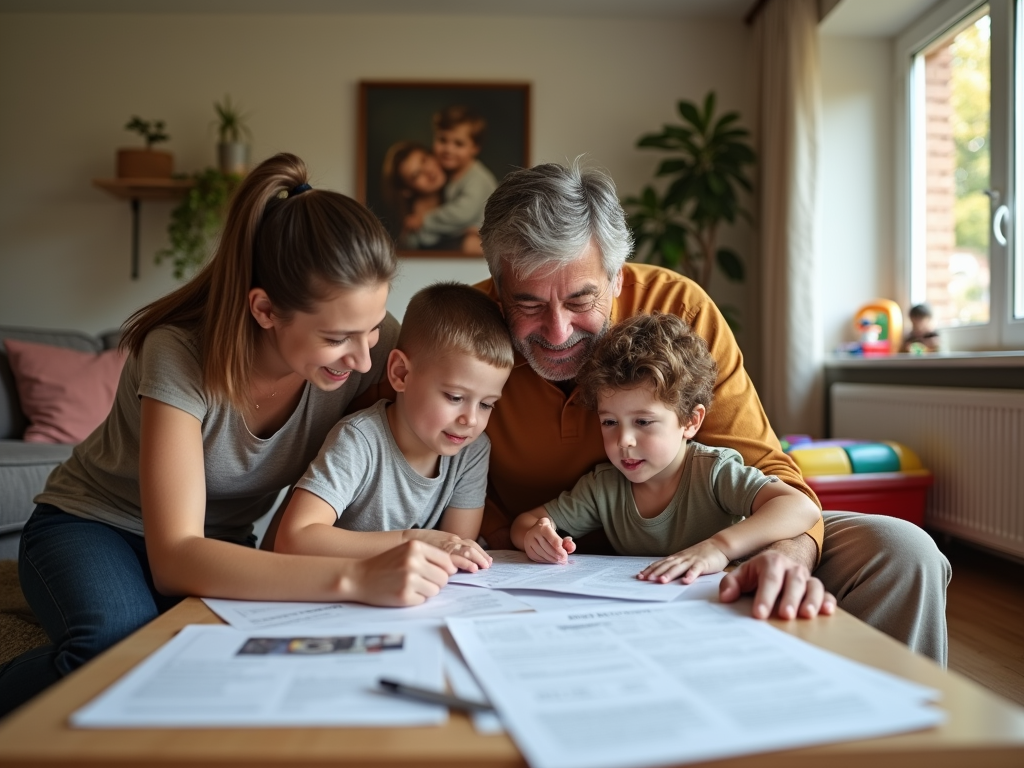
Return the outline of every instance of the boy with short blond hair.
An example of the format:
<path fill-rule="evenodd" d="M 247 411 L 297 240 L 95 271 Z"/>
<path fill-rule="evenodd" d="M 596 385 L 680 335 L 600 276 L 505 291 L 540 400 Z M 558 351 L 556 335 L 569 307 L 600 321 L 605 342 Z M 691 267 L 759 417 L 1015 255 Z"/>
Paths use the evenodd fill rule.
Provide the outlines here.
<path fill-rule="evenodd" d="M 297 485 L 277 531 L 275 550 L 295 553 L 366 558 L 378 554 L 411 539 L 423 540 L 448 552 L 458 567 L 472 571 L 490 566 L 491 559 L 477 543 L 485 497 L 490 444 L 483 430 L 515 361 L 510 338 L 500 311 L 485 295 L 465 284 L 439 283 L 419 291 L 409 303 L 397 344 L 388 359 L 387 374 L 397 396 L 394 402 L 383 400 L 340 421 L 328 436 L 321 451 Z"/>
<path fill-rule="evenodd" d="M 406 217 L 404 226 L 409 247 L 433 247 L 446 237 L 462 238 L 469 231 L 475 232 L 482 224 L 486 200 L 497 187 L 497 182 L 491 171 L 477 159 L 486 125 L 486 119 L 462 104 L 443 108 L 433 116 L 433 153 L 448 177 L 443 192 L 443 203 L 438 207 L 421 214 L 413 213 Z"/>
<path fill-rule="evenodd" d="M 638 578 L 665 583 L 680 577 L 688 584 L 702 574 L 722 571 L 730 561 L 750 555 L 772 542 L 799 535 L 812 526 L 821 513 L 804 494 L 746 465 L 733 449 L 708 447 L 692 441 L 712 401 L 717 368 L 705 342 L 676 315 L 660 314 L 635 316 L 608 330 L 577 377 L 582 405 L 598 410 L 608 463 L 599 465 L 573 488 L 542 507 L 519 515 L 512 526 L 512 542 L 537 562 L 564 562 L 575 549 L 573 539 L 602 527 L 618 554 L 662 557 L 638 574 Z"/>

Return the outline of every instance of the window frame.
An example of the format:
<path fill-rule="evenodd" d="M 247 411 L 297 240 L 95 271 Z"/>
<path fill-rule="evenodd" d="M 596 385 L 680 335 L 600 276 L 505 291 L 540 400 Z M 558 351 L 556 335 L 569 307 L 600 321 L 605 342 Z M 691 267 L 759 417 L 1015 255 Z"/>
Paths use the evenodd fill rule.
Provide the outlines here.
<path fill-rule="evenodd" d="M 989 257 L 990 275 L 990 319 L 987 324 L 943 329 L 944 346 L 951 351 L 1024 349 L 1024 317 L 1014 318 L 1015 283 L 1018 303 L 1024 307 L 1024 227 L 1014 226 L 1024 215 L 1018 206 L 1016 191 L 1022 177 L 1021 160 L 1024 154 L 1015 152 L 1024 137 L 1024 120 L 1014 118 L 1024 106 L 1024 79 L 1021 75 L 1020 54 L 1013 41 L 1022 39 L 1021 0 L 945 0 L 912 24 L 894 43 L 896 115 L 895 188 L 897 205 L 895 286 L 901 304 L 907 307 L 924 299 L 914 291 L 916 271 L 924 267 L 914 250 L 923 247 L 923 220 L 912 191 L 924 176 L 922 141 L 914 141 L 915 79 L 923 77 L 915 62 L 917 54 L 987 3 L 991 21 L 990 188 L 1000 192 L 1000 203 L 991 207 L 990 222 L 999 204 L 1009 206 L 1003 228 L 1008 242 L 1005 248 L 990 237 Z"/>

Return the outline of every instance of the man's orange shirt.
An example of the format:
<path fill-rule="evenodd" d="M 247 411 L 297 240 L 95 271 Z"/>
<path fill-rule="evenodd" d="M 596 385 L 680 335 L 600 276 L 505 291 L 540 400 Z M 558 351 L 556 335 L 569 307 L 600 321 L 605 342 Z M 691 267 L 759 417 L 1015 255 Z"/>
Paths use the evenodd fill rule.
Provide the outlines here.
<path fill-rule="evenodd" d="M 538 507 L 574 486 L 579 478 L 607 459 L 599 422 L 594 412 L 576 405 L 577 391 L 567 397 L 559 387 L 541 378 L 518 353 L 515 365 L 487 427 L 491 448 L 487 501 L 481 533 L 492 545 L 509 546 L 507 529 L 518 514 Z M 713 401 L 697 437 L 705 445 L 735 448 L 746 462 L 802 491 L 820 506 L 792 459 L 786 455 L 768 421 L 754 387 L 743 366 L 742 354 L 726 321 L 709 296 L 694 282 L 673 271 L 651 265 L 627 263 L 623 268 L 623 288 L 612 307 L 611 324 L 636 315 L 657 312 L 677 314 L 705 339 L 719 368 Z M 820 557 L 824 526 L 820 519 L 808 533 L 816 543 Z M 492 279 L 476 285 L 497 302 L 498 298 Z"/>

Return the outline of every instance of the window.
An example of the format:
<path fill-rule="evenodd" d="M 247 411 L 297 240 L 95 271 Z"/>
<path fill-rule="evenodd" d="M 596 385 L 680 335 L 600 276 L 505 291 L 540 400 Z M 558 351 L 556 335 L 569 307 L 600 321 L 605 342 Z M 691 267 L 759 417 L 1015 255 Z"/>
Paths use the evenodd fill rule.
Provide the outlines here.
<path fill-rule="evenodd" d="M 1021 144 L 1024 121 L 1018 116 L 1024 97 L 1017 94 L 1023 82 L 1016 57 L 1021 0 L 947 0 L 928 13 L 896 42 L 902 129 L 899 196 L 909 226 L 904 227 L 902 292 L 908 304 L 928 303 L 950 350 L 1018 349 L 1024 347 L 1024 242 L 1014 222 L 1023 221 L 1014 190 L 1024 188 L 1016 147 Z"/>

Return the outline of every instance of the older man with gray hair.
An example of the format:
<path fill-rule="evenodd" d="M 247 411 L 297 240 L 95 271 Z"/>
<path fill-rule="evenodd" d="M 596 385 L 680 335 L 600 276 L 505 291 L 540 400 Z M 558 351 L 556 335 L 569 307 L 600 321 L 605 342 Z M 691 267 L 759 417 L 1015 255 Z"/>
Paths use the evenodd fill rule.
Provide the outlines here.
<path fill-rule="evenodd" d="M 783 453 L 745 369 L 734 337 L 718 308 L 696 283 L 673 271 L 651 265 L 627 263 L 633 244 L 611 177 L 599 171 L 582 169 L 577 162 L 569 166 L 546 164 L 509 173 L 487 202 L 481 236 L 492 279 L 478 286 L 500 304 L 517 350 L 517 362 L 487 429 L 492 445 L 488 492 L 482 535 L 493 548 L 510 548 L 509 527 L 516 515 L 553 499 L 606 458 L 598 418 L 576 404 L 575 376 L 609 325 L 641 313 L 661 312 L 679 315 L 705 339 L 718 366 L 714 402 L 700 430 L 701 443 L 737 449 L 746 462 L 796 488 L 818 502 L 791 459 Z M 725 603 L 754 591 L 753 616 L 791 619 L 832 612 L 836 604 L 943 665 L 946 660 L 945 590 L 950 576 L 949 564 L 923 530 L 896 518 L 824 511 L 822 522 L 796 539 L 777 542 L 723 578 L 720 595 Z"/>

